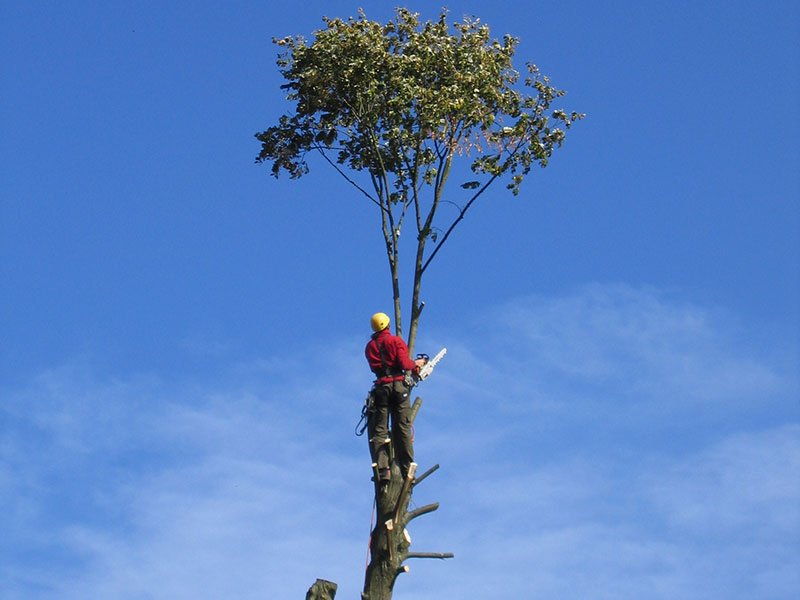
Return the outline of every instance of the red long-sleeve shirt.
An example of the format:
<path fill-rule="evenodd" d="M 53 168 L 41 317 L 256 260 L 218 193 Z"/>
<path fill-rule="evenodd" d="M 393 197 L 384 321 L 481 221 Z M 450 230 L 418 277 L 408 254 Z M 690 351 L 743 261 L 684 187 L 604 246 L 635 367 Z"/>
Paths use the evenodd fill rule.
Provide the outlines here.
<path fill-rule="evenodd" d="M 392 335 L 388 328 L 373 335 L 371 339 L 366 345 L 365 354 L 371 370 L 377 377 L 376 383 L 385 383 L 404 379 L 404 371 L 416 369 L 416 365 L 409 355 L 408 347 L 401 337 Z M 381 356 L 381 347 L 383 354 L 383 360 Z"/>

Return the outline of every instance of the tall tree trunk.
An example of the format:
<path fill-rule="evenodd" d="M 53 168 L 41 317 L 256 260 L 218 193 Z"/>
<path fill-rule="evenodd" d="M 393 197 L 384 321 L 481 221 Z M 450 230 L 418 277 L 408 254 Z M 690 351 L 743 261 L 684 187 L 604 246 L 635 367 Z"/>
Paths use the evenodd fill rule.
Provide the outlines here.
<path fill-rule="evenodd" d="M 373 464 L 374 488 L 377 520 L 370 539 L 370 550 L 371 558 L 366 571 L 364 586 L 361 596 L 361 600 L 391 600 L 395 583 L 398 576 L 409 571 L 409 567 L 404 564 L 406 560 L 414 558 L 428 558 L 445 559 L 453 557 L 453 553 L 410 552 L 411 538 L 406 526 L 414 519 L 438 509 L 439 503 L 432 503 L 408 512 L 408 507 L 415 487 L 439 468 L 438 463 L 419 476 L 416 472 L 417 465 L 412 463 L 407 477 L 403 480 L 398 466 L 392 461 L 391 470 L 392 474 L 390 482 L 380 483 L 376 464 Z M 305 600 L 333 600 L 336 592 L 336 583 L 318 579 L 308 592 Z M 412 405 L 411 418 L 412 424 L 423 402 L 418 396 Z"/>
<path fill-rule="evenodd" d="M 376 524 L 371 534 L 370 543 L 370 552 L 371 558 L 366 571 L 364 589 L 361 596 L 362 600 L 391 600 L 395 581 L 400 574 L 408 572 L 408 567 L 403 563 L 409 558 L 450 558 L 453 554 L 445 553 L 410 553 L 411 539 L 406 527 L 413 519 L 438 509 L 438 503 L 431 504 L 409 512 L 408 508 L 415 486 L 437 469 L 437 465 L 418 477 L 416 471 L 417 465 L 413 462 L 405 479 L 395 463 L 391 465 L 392 476 L 390 482 L 379 483 L 376 465 L 373 465 L 375 488 Z M 421 398 L 416 398 L 411 413 L 412 423 L 418 412 L 422 402 Z"/>
<path fill-rule="evenodd" d="M 405 522 L 414 474 L 413 469 L 407 478 L 402 480 L 400 470 L 393 464 L 392 469 L 392 479 L 386 484 L 376 483 L 375 493 L 377 520 L 371 535 L 370 544 L 371 560 L 367 568 L 363 595 L 363 600 L 390 600 L 396 578 L 403 570 L 403 562 L 407 556 L 410 539 L 405 531 Z"/>

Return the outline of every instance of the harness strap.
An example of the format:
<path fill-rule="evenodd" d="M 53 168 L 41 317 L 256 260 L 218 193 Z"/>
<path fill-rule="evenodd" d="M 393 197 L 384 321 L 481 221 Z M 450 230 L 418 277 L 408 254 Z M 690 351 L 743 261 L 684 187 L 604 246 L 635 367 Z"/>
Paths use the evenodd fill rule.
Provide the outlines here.
<path fill-rule="evenodd" d="M 375 342 L 378 348 L 381 361 L 381 366 L 383 374 L 377 379 L 390 378 L 394 381 L 394 378 L 404 376 L 404 371 L 393 371 L 387 363 L 385 355 L 385 348 L 383 343 L 379 343 L 376 339 Z M 384 382 L 387 383 L 392 383 L 390 382 Z"/>
<path fill-rule="evenodd" d="M 379 343 L 376 339 L 376 344 L 378 347 L 381 363 L 382 369 L 385 377 L 391 376 L 387 362 L 385 356 L 385 347 L 383 343 Z"/>

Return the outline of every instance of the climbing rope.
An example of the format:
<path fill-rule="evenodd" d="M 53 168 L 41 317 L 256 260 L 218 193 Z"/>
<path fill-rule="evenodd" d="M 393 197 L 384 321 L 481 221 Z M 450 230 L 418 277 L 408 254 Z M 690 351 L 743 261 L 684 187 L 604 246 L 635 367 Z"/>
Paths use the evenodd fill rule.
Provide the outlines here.
<path fill-rule="evenodd" d="M 371 540 L 374 523 L 376 515 L 376 500 L 374 497 L 373 502 L 372 512 L 370 522 L 368 541 L 366 554 L 365 561 L 365 573 L 368 568 L 370 556 Z"/>

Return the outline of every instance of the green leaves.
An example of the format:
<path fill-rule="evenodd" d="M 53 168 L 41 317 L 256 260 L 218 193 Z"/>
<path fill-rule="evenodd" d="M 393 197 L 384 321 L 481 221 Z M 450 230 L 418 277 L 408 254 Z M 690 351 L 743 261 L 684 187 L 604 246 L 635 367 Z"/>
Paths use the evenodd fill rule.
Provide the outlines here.
<path fill-rule="evenodd" d="M 392 275 L 396 327 L 400 331 L 398 267 L 399 259 L 398 239 L 406 217 L 411 214 L 417 230 L 412 306 L 418 306 L 422 274 L 477 198 L 499 178 L 515 196 L 533 165 L 546 166 L 554 150 L 563 144 L 568 129 L 584 115 L 555 106 L 564 95 L 533 63 L 527 63 L 523 81 L 512 63 L 519 40 L 509 35 L 493 40 L 488 25 L 470 16 L 449 26 L 445 9 L 436 21 L 420 22 L 418 14 L 399 7 L 393 19 L 384 24 L 368 20 L 363 11 L 350 19 L 324 18 L 324 27 L 314 32 L 311 43 L 297 35 L 272 40 L 279 49 L 277 65 L 286 83 L 281 87 L 294 108 L 273 126 L 255 135 L 262 147 L 255 161 L 270 164 L 272 176 L 286 172 L 292 179 L 308 174 L 307 153 L 318 152 L 350 183 L 380 208 L 381 225 Z M 445 198 L 445 187 L 454 162 L 460 161 L 470 168 L 476 179 L 459 184 L 471 197 L 459 206 Z M 444 227 L 439 227 L 441 202 L 457 208 L 446 212 Z M 412 320 L 410 342 L 412 346 L 417 322 Z M 426 244 L 429 240 L 436 246 L 426 255 Z"/>
<path fill-rule="evenodd" d="M 308 150 L 335 151 L 335 162 L 355 171 L 367 170 L 373 177 L 389 177 L 410 186 L 435 185 L 442 157 L 473 154 L 472 171 L 496 175 L 510 171 L 517 190 L 520 180 L 513 175 L 526 172 L 528 158 L 545 165 L 553 149 L 564 142 L 564 130 L 549 128 L 548 119 L 560 121 L 566 130 L 581 116 L 558 108 L 546 116 L 552 102 L 563 95 L 531 63 L 522 89 L 516 88 L 520 76 L 511 63 L 519 40 L 509 35 L 492 41 L 489 27 L 476 18 L 466 18 L 449 30 L 444 10 L 437 21 L 420 24 L 419 15 L 401 7 L 386 25 L 368 20 L 363 12 L 348 20 L 324 18 L 325 27 L 315 32 L 313 42 L 293 36 L 272 40 L 281 50 L 277 64 L 286 81 L 287 98 L 295 103 L 294 113 L 255 137 L 263 143 L 257 162 L 272 162 L 273 176 L 285 170 L 293 179 L 309 172 L 305 158 Z"/>

